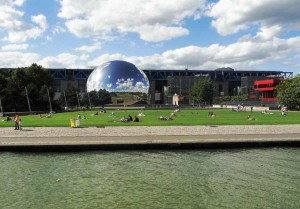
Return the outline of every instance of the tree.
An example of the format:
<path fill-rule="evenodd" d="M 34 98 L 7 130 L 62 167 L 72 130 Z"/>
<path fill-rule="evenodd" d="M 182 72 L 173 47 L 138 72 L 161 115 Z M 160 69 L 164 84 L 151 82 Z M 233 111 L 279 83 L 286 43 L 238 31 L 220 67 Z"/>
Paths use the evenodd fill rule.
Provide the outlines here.
<path fill-rule="evenodd" d="M 189 95 L 190 99 L 192 99 L 194 103 L 203 104 L 203 103 L 212 104 L 213 99 L 214 89 L 213 81 L 209 78 L 204 78 L 196 83 L 190 90 Z"/>
<path fill-rule="evenodd" d="M 96 90 L 89 92 L 84 94 L 82 98 L 82 101 L 83 105 L 87 106 L 85 107 L 90 107 L 90 104 L 92 108 L 93 107 L 99 106 L 100 103 L 98 99 L 98 95 Z"/>
<path fill-rule="evenodd" d="M 293 109 L 298 107 L 299 109 L 300 103 L 300 75 L 290 79 L 287 79 L 281 82 L 276 88 L 277 97 L 281 105 L 286 105 L 290 108 Z"/>
<path fill-rule="evenodd" d="M 6 96 L 6 92 L 5 92 L 8 80 L 7 82 L 7 80 L 8 74 L 7 76 L 6 72 L 2 71 L 0 71 L 0 98 L 2 103 L 3 98 L 4 100 Z"/>
<path fill-rule="evenodd" d="M 49 103 L 48 96 L 43 90 L 43 86 L 49 89 L 52 99 L 54 95 L 53 89 L 55 84 L 54 79 L 49 72 L 45 70 L 42 66 L 35 64 L 30 65 L 32 66 L 20 68 L 10 71 L 6 73 L 7 78 L 5 87 L 4 92 L 5 97 L 3 100 L 4 106 L 8 108 L 5 109 L 12 111 L 27 111 L 28 107 L 25 90 L 25 86 L 27 88 L 28 96 L 30 101 L 31 109 L 34 110 L 45 110 Z"/>
<path fill-rule="evenodd" d="M 110 104 L 112 102 L 110 93 L 104 89 L 100 89 L 98 92 L 99 99 L 100 101 L 100 106 L 101 104 L 103 108 L 105 104 Z"/>
<path fill-rule="evenodd" d="M 78 106 L 78 100 L 77 95 L 78 89 L 73 86 L 74 85 L 68 84 L 67 88 L 66 88 L 65 92 L 62 92 L 59 98 L 59 103 L 63 106 L 67 105 L 65 103 L 65 99 L 66 99 L 68 107 L 75 108 L 73 107 Z"/>
<path fill-rule="evenodd" d="M 0 71 L 0 95 L 3 95 L 4 93 L 5 87 L 6 89 L 7 84 L 8 80 L 7 82 L 8 73 L 7 75 L 6 72 L 2 71 Z"/>
<path fill-rule="evenodd" d="M 89 106 L 89 100 L 90 98 L 91 105 L 95 107 L 96 106 L 100 106 L 104 107 L 105 104 L 110 104 L 111 102 L 111 93 L 110 93 L 104 89 L 100 89 L 98 92 L 96 91 L 95 90 L 88 93 L 85 93 L 82 99 L 83 104 L 85 104 L 88 108 Z"/>

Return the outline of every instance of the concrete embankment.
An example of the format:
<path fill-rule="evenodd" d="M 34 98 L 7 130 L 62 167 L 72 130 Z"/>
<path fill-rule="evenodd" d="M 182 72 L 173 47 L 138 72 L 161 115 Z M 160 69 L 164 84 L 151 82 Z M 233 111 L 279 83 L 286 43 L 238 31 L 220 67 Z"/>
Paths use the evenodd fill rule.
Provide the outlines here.
<path fill-rule="evenodd" d="M 146 127 L 142 126 L 134 127 L 109 127 L 69 128 L 44 128 L 40 127 L 34 128 L 25 127 L 22 131 L 17 131 L 12 128 L 0 128 L 0 151 L 75 151 L 98 150 L 121 150 L 152 149 L 209 149 L 255 147 L 273 147 L 277 146 L 294 147 L 300 147 L 300 125 L 265 125 L 261 126 L 253 125 L 249 126 L 178 126 L 162 127 L 152 126 Z"/>

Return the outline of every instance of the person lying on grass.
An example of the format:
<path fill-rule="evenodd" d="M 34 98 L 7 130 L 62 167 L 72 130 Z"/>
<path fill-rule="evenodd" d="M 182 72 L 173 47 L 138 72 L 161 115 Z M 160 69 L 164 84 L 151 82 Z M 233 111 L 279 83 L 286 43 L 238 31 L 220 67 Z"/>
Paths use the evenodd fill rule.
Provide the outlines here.
<path fill-rule="evenodd" d="M 247 118 L 247 120 L 258 120 L 256 119 L 251 117 L 251 115 L 248 115 Z"/>

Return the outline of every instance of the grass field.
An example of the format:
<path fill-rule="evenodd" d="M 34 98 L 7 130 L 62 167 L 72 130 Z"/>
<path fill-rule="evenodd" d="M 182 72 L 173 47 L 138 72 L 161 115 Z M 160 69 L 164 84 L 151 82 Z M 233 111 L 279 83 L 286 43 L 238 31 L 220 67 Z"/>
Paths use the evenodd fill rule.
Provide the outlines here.
<path fill-rule="evenodd" d="M 51 118 L 40 118 L 39 115 L 35 115 L 21 116 L 23 127 L 70 127 L 70 119 L 77 118 L 77 115 L 86 116 L 88 119 L 80 119 L 80 126 L 88 127 L 89 126 L 157 126 L 169 126 L 180 125 L 184 126 L 203 125 L 265 125 L 288 124 L 300 124 L 300 112 L 294 111 L 290 111 L 283 117 L 279 111 L 269 111 L 273 114 L 261 114 L 261 112 L 256 112 L 250 113 L 249 111 L 245 112 L 236 112 L 228 110 L 188 109 L 183 109 L 179 112 L 177 112 L 173 120 L 164 121 L 157 119 L 161 116 L 168 116 L 174 111 L 170 109 L 171 110 L 144 110 L 145 116 L 139 117 L 140 121 L 139 123 L 130 122 L 126 123 L 120 121 L 121 117 L 130 115 L 133 116 L 138 114 L 140 110 L 114 110 L 116 117 L 112 118 L 108 117 L 111 111 L 107 111 L 107 113 L 102 113 L 97 116 L 93 116 L 91 115 L 97 111 L 85 111 L 61 113 L 53 114 Z M 14 122 L 0 122 L 0 127 L 10 127 L 14 126 Z M 218 116 L 214 118 L 208 117 L 208 111 L 212 111 Z M 257 120 L 248 120 L 246 119 L 249 114 Z"/>

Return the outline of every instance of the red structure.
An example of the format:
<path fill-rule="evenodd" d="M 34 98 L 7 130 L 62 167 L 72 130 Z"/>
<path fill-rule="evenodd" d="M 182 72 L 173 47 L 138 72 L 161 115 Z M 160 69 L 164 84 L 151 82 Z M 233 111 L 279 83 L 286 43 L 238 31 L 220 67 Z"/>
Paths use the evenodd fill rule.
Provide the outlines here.
<path fill-rule="evenodd" d="M 270 102 L 277 101 L 277 99 L 274 94 L 274 91 L 276 87 L 281 81 L 281 79 L 266 79 L 268 80 L 263 80 L 255 81 L 254 84 L 254 90 L 260 92 L 260 100 L 263 102 Z"/>

